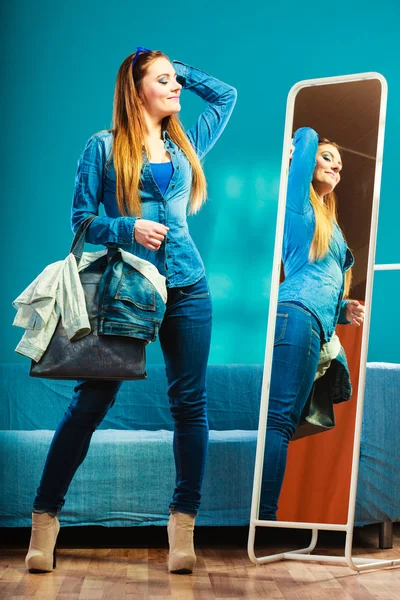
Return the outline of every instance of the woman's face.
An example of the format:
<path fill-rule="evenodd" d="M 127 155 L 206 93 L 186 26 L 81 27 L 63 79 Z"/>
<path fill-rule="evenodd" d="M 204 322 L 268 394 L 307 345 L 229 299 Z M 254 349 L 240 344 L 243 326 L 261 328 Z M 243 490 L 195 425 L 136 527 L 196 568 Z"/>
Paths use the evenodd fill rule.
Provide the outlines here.
<path fill-rule="evenodd" d="M 340 180 L 340 172 L 342 168 L 341 156 L 337 148 L 330 144 L 320 144 L 318 148 L 316 159 L 316 166 L 313 175 L 313 185 L 318 194 L 324 195 L 334 190 L 334 189 Z"/>
<path fill-rule="evenodd" d="M 176 73 L 172 65 L 169 60 L 163 57 L 159 57 L 150 64 L 141 82 L 139 96 L 142 102 L 143 107 L 151 116 L 161 120 L 166 117 L 177 113 L 181 110 L 180 101 L 180 93 L 182 86 L 176 81 Z"/>

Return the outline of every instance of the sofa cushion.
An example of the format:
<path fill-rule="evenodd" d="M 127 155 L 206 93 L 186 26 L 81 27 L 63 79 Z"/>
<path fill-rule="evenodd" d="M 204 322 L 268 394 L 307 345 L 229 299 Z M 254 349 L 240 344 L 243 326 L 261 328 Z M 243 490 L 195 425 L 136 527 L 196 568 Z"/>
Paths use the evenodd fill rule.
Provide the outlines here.
<path fill-rule="evenodd" d="M 367 364 L 367 371 L 365 393 L 365 402 L 363 415 L 355 518 L 357 525 L 364 525 L 375 522 L 400 520 L 400 364 L 371 362 Z"/>
<path fill-rule="evenodd" d="M 60 518 L 62 526 L 86 525 L 121 526 L 150 525 L 166 525 L 169 516 L 168 507 L 174 487 L 175 473 L 172 444 L 173 433 L 165 430 L 151 432 L 141 431 L 113 430 L 95 431 L 85 462 L 78 469 L 69 489 Z M 211 432 L 208 458 L 203 489 L 202 508 L 197 521 L 198 525 L 244 525 L 248 523 L 251 498 L 256 442 L 256 432 L 239 431 Z M 46 457 L 54 432 L 43 430 L 31 431 L 0 431 L 0 455 L 6 458 L 0 462 L 0 479 L 2 483 L 0 494 L 1 525 L 5 527 L 28 527 L 31 523 L 32 506 Z"/>
<path fill-rule="evenodd" d="M 0 364 L 0 430 L 27 430 L 46 429 L 55 430 L 71 400 L 75 381 L 36 379 L 29 376 L 29 366 L 20 364 Z M 258 425 L 258 414 L 261 391 L 262 365 L 209 365 L 207 371 L 207 380 L 210 429 L 221 430 L 239 429 L 246 430 L 256 430 Z M 114 406 L 108 412 L 99 429 L 147 430 L 154 431 L 164 429 L 172 431 L 173 422 L 170 416 L 165 369 L 164 365 L 148 365 L 147 369 L 148 379 L 139 381 L 127 381 L 123 383 Z"/>

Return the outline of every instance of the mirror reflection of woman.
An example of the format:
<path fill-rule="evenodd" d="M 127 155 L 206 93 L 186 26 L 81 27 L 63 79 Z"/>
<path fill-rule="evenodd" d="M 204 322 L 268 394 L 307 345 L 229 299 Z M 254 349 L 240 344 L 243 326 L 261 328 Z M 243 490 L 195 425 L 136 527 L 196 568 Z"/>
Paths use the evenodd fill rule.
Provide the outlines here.
<path fill-rule="evenodd" d="M 320 138 L 313 129 L 304 127 L 295 132 L 291 152 L 291 163 L 289 172 L 282 256 L 285 278 L 279 290 L 269 402 L 267 433 L 264 461 L 259 518 L 265 520 L 275 520 L 286 465 L 288 444 L 294 434 L 313 384 L 317 368 L 321 346 L 332 338 L 337 323 L 361 325 L 364 318 L 364 308 L 357 300 L 347 300 L 351 283 L 351 266 L 355 262 L 337 222 L 335 188 L 341 179 L 342 161 L 338 145 Z"/>
<path fill-rule="evenodd" d="M 78 163 L 72 212 L 72 224 L 74 232 L 88 216 L 96 216 L 87 229 L 86 242 L 121 248 L 153 263 L 165 278 L 168 291 L 166 310 L 159 334 L 167 374 L 169 403 L 174 426 L 173 448 L 176 468 L 175 487 L 169 509 L 168 533 L 170 548 L 168 567 L 171 572 L 192 573 L 196 560 L 193 543 L 194 522 L 199 509 L 208 442 L 206 371 L 210 345 L 212 317 L 211 299 L 203 262 L 188 230 L 187 213 L 197 213 L 206 198 L 206 180 L 200 161 L 213 146 L 226 126 L 236 101 L 236 89 L 193 67 L 178 61 L 171 62 L 163 52 L 140 48 L 124 60 L 119 70 L 115 87 L 113 129 L 93 135 L 89 140 Z M 114 403 L 121 381 L 77 381 L 72 401 L 54 435 L 33 507 L 31 541 L 25 565 L 32 572 L 51 571 L 55 566 L 55 545 L 60 526 L 57 517 L 65 504 L 65 496 L 76 470 L 86 457 L 92 435 Z M 177 116 L 181 110 L 181 90 L 189 89 L 208 104 L 192 128 L 185 132 Z M 99 216 L 100 202 L 106 215 Z"/>

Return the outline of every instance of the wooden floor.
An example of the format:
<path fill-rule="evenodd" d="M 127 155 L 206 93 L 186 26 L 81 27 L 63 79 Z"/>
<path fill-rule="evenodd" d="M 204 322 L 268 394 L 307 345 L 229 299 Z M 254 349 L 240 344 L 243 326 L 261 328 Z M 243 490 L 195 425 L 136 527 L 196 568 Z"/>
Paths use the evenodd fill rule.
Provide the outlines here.
<path fill-rule="evenodd" d="M 164 535 L 158 547 L 122 548 L 78 548 L 62 547 L 58 549 L 57 568 L 50 574 L 28 574 L 23 563 L 27 548 L 17 542 L 0 550 L 0 600 L 21 600 L 26 597 L 44 600 L 127 600 L 152 599 L 157 600 L 268 599 L 295 600 L 400 600 L 400 567 L 358 574 L 345 566 L 289 561 L 283 561 L 255 567 L 248 559 L 243 531 L 235 540 L 222 529 L 207 545 L 207 534 L 203 532 L 196 537 L 197 566 L 193 575 L 169 575 L 166 568 L 167 550 Z M 394 548 L 390 550 L 377 550 L 377 528 L 364 528 L 355 536 L 354 555 L 381 558 L 400 558 L 400 523 L 394 527 Z M 341 555 L 343 547 L 325 533 L 322 545 L 317 547 L 317 554 Z M 283 550 L 275 538 L 274 547 L 265 545 L 265 538 L 257 549 L 257 555 Z"/>

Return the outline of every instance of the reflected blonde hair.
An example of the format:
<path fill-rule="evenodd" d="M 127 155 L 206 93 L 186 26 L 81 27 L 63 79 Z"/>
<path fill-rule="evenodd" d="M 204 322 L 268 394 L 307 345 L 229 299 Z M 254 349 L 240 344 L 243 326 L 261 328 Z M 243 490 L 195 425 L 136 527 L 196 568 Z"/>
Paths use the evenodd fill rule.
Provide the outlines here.
<path fill-rule="evenodd" d="M 337 219 L 337 199 L 336 194 L 332 191 L 324 195 L 322 204 L 316 192 L 312 183 L 310 185 L 310 200 L 314 210 L 315 218 L 315 229 L 309 253 L 309 259 L 313 262 L 323 259 L 329 251 L 329 245 L 333 235 L 334 223 L 339 226 Z M 351 288 L 352 270 L 350 267 L 344 275 L 344 298 L 348 297 Z M 318 142 L 318 146 L 325 144 L 331 145 L 335 147 L 340 151 L 340 147 L 336 144 L 325 138 L 320 138 Z"/>
<path fill-rule="evenodd" d="M 116 197 L 119 210 L 122 215 L 140 216 L 142 213 L 141 200 L 139 192 L 141 170 L 143 163 L 143 148 L 150 154 L 146 142 L 146 127 L 139 96 L 142 81 L 148 68 L 155 59 L 162 57 L 169 59 L 165 54 L 159 51 L 140 53 L 133 69 L 132 66 L 136 53 L 129 55 L 120 66 L 117 76 L 114 95 L 112 133 L 113 131 L 113 158 L 116 175 Z M 188 139 L 177 115 L 170 115 L 163 120 L 163 128 L 167 130 L 172 140 L 184 153 L 192 168 L 192 183 L 189 210 L 189 214 L 196 213 L 205 201 L 206 197 L 206 179 L 200 161 Z"/>

